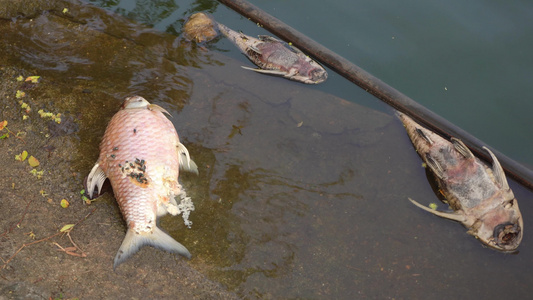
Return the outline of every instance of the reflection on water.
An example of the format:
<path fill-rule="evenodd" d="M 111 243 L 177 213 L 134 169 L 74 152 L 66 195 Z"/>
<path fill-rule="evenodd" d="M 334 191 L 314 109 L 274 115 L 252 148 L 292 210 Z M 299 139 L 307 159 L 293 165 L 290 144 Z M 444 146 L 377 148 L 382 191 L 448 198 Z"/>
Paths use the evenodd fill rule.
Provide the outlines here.
<path fill-rule="evenodd" d="M 124 96 L 137 93 L 169 110 L 180 137 L 199 166 L 200 176 L 185 175 L 180 178 L 197 208 L 191 215 L 192 229 L 186 229 L 179 218 L 164 217 L 160 224 L 193 253 L 191 265 L 245 298 L 459 298 L 525 297 L 532 290 L 524 283 L 531 279 L 531 250 L 528 237 L 524 237 L 520 255 L 506 256 L 483 248 L 458 225 L 421 212 L 407 201 L 407 197 L 430 201 L 437 200 L 401 124 L 390 115 L 360 106 L 321 92 L 314 88 L 280 78 L 258 74 L 239 68 L 243 61 L 224 56 L 215 48 L 217 44 L 199 46 L 184 42 L 179 35 L 171 35 L 126 22 L 120 17 L 99 12 L 95 7 L 72 12 L 75 23 L 56 13 L 39 15 L 33 22 L 47 29 L 36 29 L 23 22 L 15 23 L 17 33 L 6 36 L 7 53 L 18 53 L 22 63 L 58 80 L 71 80 L 74 91 L 81 88 L 108 96 L 81 104 L 77 109 L 84 115 L 80 123 L 80 136 L 85 143 L 80 149 L 80 172 L 87 173 L 97 156 L 96 149 L 106 123 Z M 177 4 L 173 1 L 160 2 L 94 1 L 99 4 L 141 19 L 174 32 L 189 13 L 205 9 L 232 15 L 213 1 L 197 1 Z M 54 31 L 53 38 L 31 40 L 33 30 Z M 530 193 L 510 183 L 518 199 L 532 198 Z M 524 217 L 532 207 L 527 201 L 521 201 Z M 67 46 L 63 39 L 79 41 Z"/>

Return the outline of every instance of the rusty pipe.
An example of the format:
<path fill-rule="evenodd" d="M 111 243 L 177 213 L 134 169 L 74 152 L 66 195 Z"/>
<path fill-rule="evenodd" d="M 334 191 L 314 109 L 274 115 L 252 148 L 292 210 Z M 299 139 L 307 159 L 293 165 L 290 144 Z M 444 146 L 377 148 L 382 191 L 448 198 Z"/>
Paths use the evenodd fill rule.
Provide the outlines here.
<path fill-rule="evenodd" d="M 423 106 L 351 62 L 320 44 L 245 0 L 218 0 L 220 2 L 254 22 L 259 24 L 278 37 L 293 44 L 307 54 L 313 57 L 331 69 L 400 112 L 404 113 L 436 132 L 447 138 L 452 136 L 460 139 L 479 157 L 490 163 L 490 158 L 482 147 L 484 143 L 480 140 Z M 492 149 L 508 176 L 527 188 L 533 191 L 533 171 L 496 150 Z"/>

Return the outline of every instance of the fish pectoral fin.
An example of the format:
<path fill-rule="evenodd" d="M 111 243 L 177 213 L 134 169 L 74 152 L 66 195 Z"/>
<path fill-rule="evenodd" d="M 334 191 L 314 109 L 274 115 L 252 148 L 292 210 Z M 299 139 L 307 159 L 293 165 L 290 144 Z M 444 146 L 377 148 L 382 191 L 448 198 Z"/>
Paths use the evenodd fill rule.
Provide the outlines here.
<path fill-rule="evenodd" d="M 503 190 L 510 190 L 504 171 L 498 160 L 491 150 L 484 146 L 483 145 L 483 149 L 484 149 L 488 152 L 491 157 L 493 161 L 493 165 L 492 170 L 496 181 L 500 186 Z"/>
<path fill-rule="evenodd" d="M 424 206 L 416 201 L 410 198 L 408 198 L 411 203 L 420 208 L 437 216 L 448 219 L 456 221 L 463 223 L 463 224 L 467 222 L 467 218 L 463 215 L 456 213 L 448 213 L 435 210 L 432 209 L 428 207 Z"/>
<path fill-rule="evenodd" d="M 241 66 L 244 69 L 253 71 L 264 74 L 274 75 L 283 76 L 287 75 L 287 73 L 282 71 L 276 70 L 266 70 Z"/>
<path fill-rule="evenodd" d="M 456 151 L 460 153 L 462 155 L 467 159 L 473 159 L 474 157 L 474 155 L 466 145 L 460 140 L 456 138 L 452 137 L 451 140 L 452 143 Z"/>
<path fill-rule="evenodd" d="M 158 105 L 154 104 L 150 104 L 149 106 L 148 104 L 148 109 L 152 111 L 158 111 L 162 113 L 166 114 L 171 117 L 173 116 L 165 109 Z"/>
<path fill-rule="evenodd" d="M 428 154 L 427 153 L 425 157 L 426 159 L 426 163 L 427 165 L 439 179 L 443 180 L 444 178 L 444 170 L 439 162 L 438 162 L 432 157 Z"/>
<path fill-rule="evenodd" d="M 115 257 L 113 268 L 114 270 L 122 263 L 141 248 L 148 245 L 171 253 L 175 253 L 183 256 L 189 259 L 191 258 L 190 252 L 180 243 L 175 240 L 170 236 L 157 227 L 154 227 L 153 232 L 137 233 L 133 229 L 128 229 L 125 237 Z"/>
<path fill-rule="evenodd" d="M 189 153 L 187 149 L 183 144 L 179 143 L 177 146 L 179 165 L 180 170 L 186 171 L 194 173 L 198 175 L 198 168 L 196 164 L 193 160 L 190 159 L 190 157 Z"/>
<path fill-rule="evenodd" d="M 96 163 L 89 174 L 87 178 L 87 193 L 89 196 L 89 198 L 93 199 L 93 195 L 95 187 L 99 188 L 98 189 L 98 194 L 100 194 L 103 185 L 107 177 L 103 170 L 100 168 L 99 163 Z"/>

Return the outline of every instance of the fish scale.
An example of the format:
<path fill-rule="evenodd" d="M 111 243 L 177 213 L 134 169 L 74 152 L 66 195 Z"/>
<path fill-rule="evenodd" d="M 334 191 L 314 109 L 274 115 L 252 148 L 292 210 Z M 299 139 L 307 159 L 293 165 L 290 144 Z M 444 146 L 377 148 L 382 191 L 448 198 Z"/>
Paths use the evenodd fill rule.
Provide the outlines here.
<path fill-rule="evenodd" d="M 167 213 L 174 215 L 182 213 L 186 225 L 190 226 L 189 213 L 195 209 L 178 182 L 179 168 L 197 173 L 196 165 L 190 158 L 187 149 L 180 142 L 174 126 L 162 113 L 168 113 L 161 107 L 151 104 L 141 96 L 128 97 L 122 107 L 113 117 L 107 127 L 100 146 L 100 156 L 88 177 L 86 185 L 90 197 L 97 186 L 99 193 L 105 179 L 109 178 L 117 202 L 128 227 L 126 236 L 115 258 L 114 269 L 144 245 L 149 245 L 190 258 L 189 250 L 156 227 L 157 218 Z M 177 203 L 175 197 L 180 197 L 180 204 Z"/>

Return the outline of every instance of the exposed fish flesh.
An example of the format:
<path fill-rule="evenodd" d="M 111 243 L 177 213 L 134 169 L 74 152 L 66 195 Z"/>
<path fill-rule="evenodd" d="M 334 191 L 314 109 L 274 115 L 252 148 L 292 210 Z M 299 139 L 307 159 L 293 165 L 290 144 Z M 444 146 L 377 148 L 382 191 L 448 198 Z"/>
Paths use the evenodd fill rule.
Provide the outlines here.
<path fill-rule="evenodd" d="M 190 258 L 191 254 L 184 246 L 157 227 L 157 218 L 168 213 L 176 215 L 181 213 L 186 225 L 190 227 L 189 214 L 194 208 L 193 203 L 182 188 L 178 181 L 179 168 L 198 173 L 196 164 L 190 158 L 188 150 L 180 142 L 174 126 L 162 113 L 169 113 L 159 106 L 150 103 L 140 96 L 133 96 L 126 99 L 117 113 L 113 116 L 106 129 L 100 148 L 99 158 L 87 178 L 87 192 L 91 198 L 97 186 L 99 194 L 105 179 L 109 179 L 117 202 L 128 227 L 126 235 L 114 260 L 114 269 L 142 247 L 148 245 Z M 175 197 L 179 197 L 181 203 L 177 204 Z"/>
<path fill-rule="evenodd" d="M 258 36 L 258 39 L 233 30 L 222 24 L 218 23 L 218 27 L 221 33 L 228 37 L 251 61 L 259 67 L 259 69 L 244 67 L 243 68 L 265 74 L 278 75 L 293 80 L 308 84 L 317 84 L 327 80 L 327 73 L 324 68 L 297 48 L 272 37 L 264 35 Z"/>
<path fill-rule="evenodd" d="M 478 159 L 474 155 L 461 140 L 454 138 L 449 141 L 421 126 L 404 114 L 398 113 L 417 152 L 435 176 L 441 192 L 454 212 L 450 213 L 433 210 L 409 199 L 415 205 L 438 216 L 460 222 L 469 229 L 468 233 L 474 236 L 486 245 L 494 249 L 505 252 L 515 251 L 521 242 L 523 234 L 523 219 L 514 195 L 508 184 L 505 174 L 497 158 L 487 147 L 483 147 L 491 156 L 493 163 L 492 168 Z"/>

